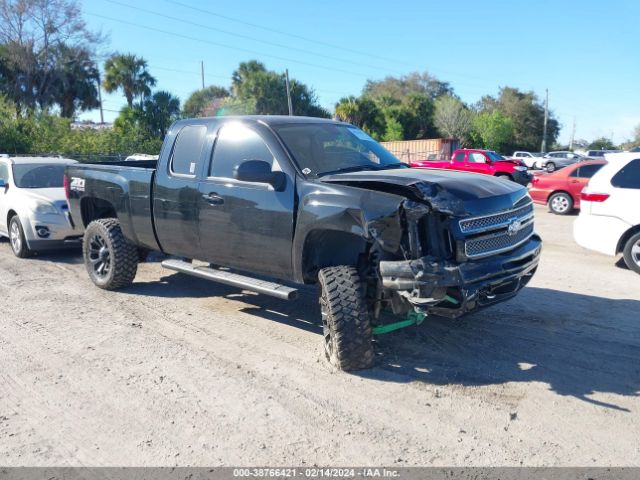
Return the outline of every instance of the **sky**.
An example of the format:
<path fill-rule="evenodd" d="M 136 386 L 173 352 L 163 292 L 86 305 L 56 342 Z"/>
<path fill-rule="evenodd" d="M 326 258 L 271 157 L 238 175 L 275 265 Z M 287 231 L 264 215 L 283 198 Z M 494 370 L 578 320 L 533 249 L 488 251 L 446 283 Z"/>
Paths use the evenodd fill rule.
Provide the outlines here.
<path fill-rule="evenodd" d="M 157 79 L 156 89 L 170 91 L 184 102 L 201 84 L 201 61 L 204 65 L 205 85 L 230 86 L 230 77 L 240 62 L 256 59 L 264 63 L 268 69 L 283 72 L 313 88 L 321 105 L 331 111 L 341 97 L 360 94 L 366 81 L 426 71 L 451 84 L 459 98 L 468 103 L 476 103 L 484 94 L 496 95 L 500 87 L 509 86 L 536 93 L 542 100 L 549 90 L 549 107 L 561 124 L 560 143 L 569 143 L 575 120 L 575 138 L 591 140 L 604 135 L 618 143 L 631 138 L 635 126 L 640 124 L 640 36 L 637 29 L 640 18 L 640 0 L 552 0 L 464 0 L 458 1 L 404 0 L 389 1 L 335 0 L 234 0 L 84 0 L 83 13 L 90 29 L 102 31 L 108 38 L 100 52 L 106 57 L 110 52 L 133 53 L 146 59 L 150 73 Z M 106 122 L 114 119 L 125 101 L 121 93 L 103 95 Z M 98 111 L 82 113 L 81 119 L 99 120 Z"/>

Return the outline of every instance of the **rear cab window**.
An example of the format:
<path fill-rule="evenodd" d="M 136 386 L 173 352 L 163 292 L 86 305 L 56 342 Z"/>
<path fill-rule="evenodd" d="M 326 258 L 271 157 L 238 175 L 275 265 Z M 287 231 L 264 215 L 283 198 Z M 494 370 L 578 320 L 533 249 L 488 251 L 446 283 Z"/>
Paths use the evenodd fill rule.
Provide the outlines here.
<path fill-rule="evenodd" d="M 611 182 L 612 186 L 617 188 L 640 189 L 640 158 L 631 161 L 626 165 L 612 177 Z"/>
<path fill-rule="evenodd" d="M 457 152 L 454 157 L 454 161 L 457 162 L 464 162 L 465 158 L 465 152 Z"/>
<path fill-rule="evenodd" d="M 187 125 L 181 129 L 175 142 L 170 164 L 170 172 L 175 175 L 195 177 L 197 173 L 197 167 L 200 161 L 206 137 L 207 127 L 203 125 Z"/>

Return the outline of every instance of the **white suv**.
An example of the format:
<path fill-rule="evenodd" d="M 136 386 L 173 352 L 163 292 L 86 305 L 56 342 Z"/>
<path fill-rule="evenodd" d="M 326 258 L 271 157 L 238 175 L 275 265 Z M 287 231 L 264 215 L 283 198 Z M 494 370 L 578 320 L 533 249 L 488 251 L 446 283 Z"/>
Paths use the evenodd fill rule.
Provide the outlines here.
<path fill-rule="evenodd" d="M 68 215 L 68 209 L 63 184 L 65 166 L 76 162 L 72 160 L 53 157 L 10 157 L 3 154 L 0 158 L 0 235 L 9 237 L 12 250 L 16 256 L 23 258 L 34 252 L 51 249 L 79 246 L 80 234 L 73 226 Z"/>
<path fill-rule="evenodd" d="M 606 158 L 609 163 L 600 169 L 591 179 L 582 192 L 580 214 L 574 223 L 574 238 L 579 245 L 609 255 L 615 255 L 622 252 L 625 262 L 630 269 L 640 274 L 640 153 L 626 152 L 625 153 L 607 154 Z"/>

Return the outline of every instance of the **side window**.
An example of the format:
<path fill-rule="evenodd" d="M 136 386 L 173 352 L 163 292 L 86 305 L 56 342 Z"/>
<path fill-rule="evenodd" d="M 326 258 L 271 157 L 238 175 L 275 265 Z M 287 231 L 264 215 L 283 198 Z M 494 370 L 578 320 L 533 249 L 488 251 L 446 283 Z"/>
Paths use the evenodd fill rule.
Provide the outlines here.
<path fill-rule="evenodd" d="M 212 160 L 209 175 L 211 177 L 233 178 L 233 174 L 235 167 L 248 160 L 261 160 L 273 165 L 274 157 L 261 137 L 254 131 L 242 125 L 231 124 L 223 126 L 219 132 L 214 148 Z"/>
<path fill-rule="evenodd" d="M 640 159 L 635 159 L 626 165 L 617 173 L 613 177 L 611 181 L 612 186 L 622 188 L 640 189 Z"/>
<path fill-rule="evenodd" d="M 577 177 L 578 176 L 582 178 L 591 178 L 597 171 L 601 169 L 603 165 L 601 164 L 595 164 L 593 165 L 587 165 L 581 166 L 578 170 L 577 168 L 578 173 Z"/>
<path fill-rule="evenodd" d="M 9 179 L 7 178 L 9 177 L 8 173 L 8 167 L 5 163 L 1 162 L 0 163 L 0 179 L 2 179 L 6 182 L 8 182 Z"/>
<path fill-rule="evenodd" d="M 457 152 L 454 157 L 454 161 L 457 162 L 464 162 L 465 156 L 465 152 Z"/>
<path fill-rule="evenodd" d="M 177 137 L 174 147 L 171 160 L 171 172 L 175 174 L 182 175 L 195 176 L 197 164 L 200 160 L 202 151 L 205 141 L 207 127 L 202 125 L 197 125 L 193 126 L 186 126 L 181 129 Z"/>
<path fill-rule="evenodd" d="M 569 175 L 569 177 L 579 177 L 581 176 L 581 172 L 580 172 L 582 168 L 575 168 Z"/>
<path fill-rule="evenodd" d="M 483 154 L 475 152 L 473 152 L 469 154 L 468 161 L 472 163 L 486 163 L 486 160 Z"/>

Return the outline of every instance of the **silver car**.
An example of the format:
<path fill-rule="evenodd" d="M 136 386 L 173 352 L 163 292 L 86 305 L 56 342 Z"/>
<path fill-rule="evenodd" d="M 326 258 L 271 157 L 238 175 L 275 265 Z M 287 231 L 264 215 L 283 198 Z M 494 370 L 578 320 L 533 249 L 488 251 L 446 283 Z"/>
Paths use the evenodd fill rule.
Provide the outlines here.
<path fill-rule="evenodd" d="M 587 160 L 585 156 L 569 151 L 556 151 L 548 153 L 537 162 L 540 167 L 545 169 L 550 172 L 552 172 L 560 168 L 562 168 L 577 162 Z"/>
<path fill-rule="evenodd" d="M 1 156 L 0 161 L 0 236 L 9 237 L 12 250 L 16 256 L 23 258 L 37 251 L 68 247 L 79 246 L 81 232 L 74 229 L 70 219 L 63 184 L 65 166 L 77 162 L 69 159 L 46 157 L 15 157 Z"/>

